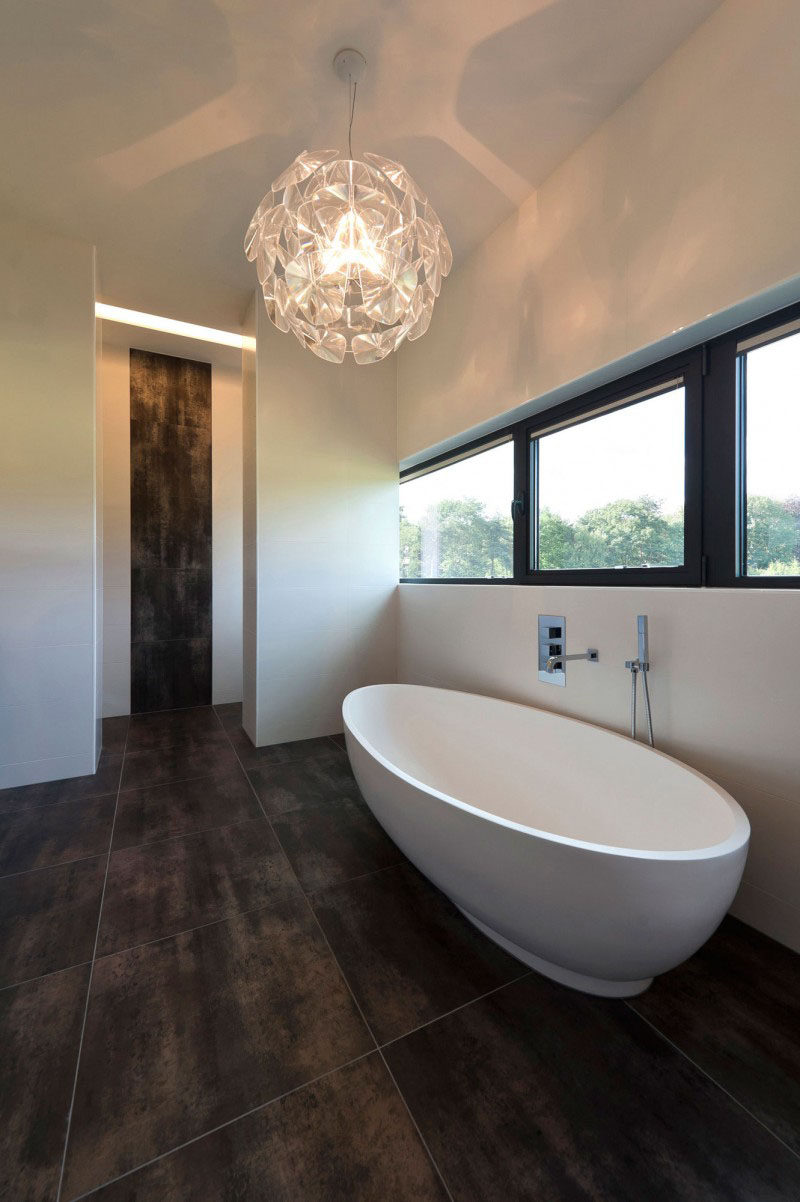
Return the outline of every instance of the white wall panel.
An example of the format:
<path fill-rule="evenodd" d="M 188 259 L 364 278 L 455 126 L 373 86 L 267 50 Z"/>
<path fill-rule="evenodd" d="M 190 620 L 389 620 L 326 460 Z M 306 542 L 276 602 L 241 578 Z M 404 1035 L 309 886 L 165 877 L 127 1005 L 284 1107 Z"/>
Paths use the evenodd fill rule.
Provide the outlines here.
<path fill-rule="evenodd" d="M 0 369 L 3 427 L 0 447 L 0 788 L 94 771 L 97 752 L 95 657 L 95 561 L 100 552 L 95 525 L 96 467 L 94 249 L 86 244 L 59 238 L 13 221 L 0 223 Z"/>

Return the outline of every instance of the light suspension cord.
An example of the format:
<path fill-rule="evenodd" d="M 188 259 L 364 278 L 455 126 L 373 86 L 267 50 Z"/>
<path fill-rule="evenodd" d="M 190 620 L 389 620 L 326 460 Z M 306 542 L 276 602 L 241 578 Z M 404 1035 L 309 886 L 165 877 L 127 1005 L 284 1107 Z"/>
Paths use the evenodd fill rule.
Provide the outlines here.
<path fill-rule="evenodd" d="M 351 90 L 350 94 L 348 134 L 348 143 L 349 155 L 351 162 L 353 158 L 352 145 L 352 130 L 356 100 L 357 81 L 353 81 L 352 76 L 349 76 L 349 87 Z"/>

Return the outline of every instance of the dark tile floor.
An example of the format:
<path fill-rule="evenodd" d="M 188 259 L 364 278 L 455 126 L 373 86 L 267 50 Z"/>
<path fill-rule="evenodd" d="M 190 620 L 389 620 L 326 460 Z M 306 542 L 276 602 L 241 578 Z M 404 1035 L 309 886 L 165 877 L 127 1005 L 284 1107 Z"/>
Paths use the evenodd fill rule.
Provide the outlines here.
<path fill-rule="evenodd" d="M 587 998 L 533 974 L 478 933 L 407 861 L 376 824 L 357 791 L 340 737 L 253 748 L 241 729 L 240 706 L 223 706 L 105 721 L 106 748 L 97 776 L 0 792 L 0 1196 L 15 1199 L 191 1200 L 324 1202 L 410 1200 L 579 1202 L 767 1202 L 800 1198 L 800 958 L 731 918 L 697 956 L 630 1003 Z"/>

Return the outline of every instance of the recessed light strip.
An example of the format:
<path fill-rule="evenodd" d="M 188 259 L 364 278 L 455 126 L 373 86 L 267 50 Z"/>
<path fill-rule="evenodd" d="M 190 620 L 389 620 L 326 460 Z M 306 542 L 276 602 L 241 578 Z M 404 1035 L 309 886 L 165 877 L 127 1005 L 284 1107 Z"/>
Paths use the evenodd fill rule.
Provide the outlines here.
<path fill-rule="evenodd" d="M 190 323 L 107 304 L 96 301 L 95 308 L 96 317 L 121 323 L 159 331 L 193 339 L 216 343 L 232 347 L 243 348 L 243 335 Z"/>

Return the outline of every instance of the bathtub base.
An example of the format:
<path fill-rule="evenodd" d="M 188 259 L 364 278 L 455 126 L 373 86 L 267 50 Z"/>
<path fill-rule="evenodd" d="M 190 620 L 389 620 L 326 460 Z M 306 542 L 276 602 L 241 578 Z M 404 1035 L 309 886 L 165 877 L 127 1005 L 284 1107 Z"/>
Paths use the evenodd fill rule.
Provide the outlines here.
<path fill-rule="evenodd" d="M 488 937 L 515 957 L 536 971 L 549 978 L 576 990 L 597 996 L 622 998 L 635 996 L 645 991 L 652 982 L 653 978 L 628 981 L 616 981 L 588 976 L 560 966 L 535 955 L 504 937 L 462 908 L 458 907 L 467 919 Z"/>

